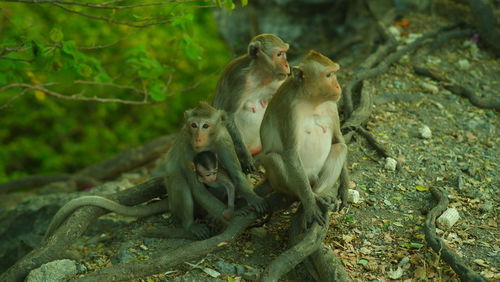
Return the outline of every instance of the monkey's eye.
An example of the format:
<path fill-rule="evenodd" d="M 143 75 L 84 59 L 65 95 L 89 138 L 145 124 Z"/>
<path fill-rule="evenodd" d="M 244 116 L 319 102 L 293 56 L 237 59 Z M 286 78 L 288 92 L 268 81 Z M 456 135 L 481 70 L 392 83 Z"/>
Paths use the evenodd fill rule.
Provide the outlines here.
<path fill-rule="evenodd" d="M 281 51 L 277 53 L 278 58 L 279 57 L 283 55 L 284 53 L 285 52 Z"/>
<path fill-rule="evenodd" d="M 327 73 L 326 77 L 329 78 L 333 76 L 335 74 L 332 72 L 328 72 L 330 73 Z"/>
<path fill-rule="evenodd" d="M 209 125 L 205 123 L 204 125 L 203 123 L 203 128 L 205 129 L 209 128 Z"/>
<path fill-rule="evenodd" d="M 193 128 L 197 128 L 197 127 L 196 123 L 192 123 L 191 126 Z"/>

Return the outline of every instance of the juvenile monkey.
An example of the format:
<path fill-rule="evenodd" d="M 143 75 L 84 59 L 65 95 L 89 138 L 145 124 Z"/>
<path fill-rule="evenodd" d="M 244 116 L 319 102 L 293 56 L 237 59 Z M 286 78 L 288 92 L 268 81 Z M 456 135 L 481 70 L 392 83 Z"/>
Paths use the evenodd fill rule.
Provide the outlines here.
<path fill-rule="evenodd" d="M 228 116 L 226 125 L 234 143 L 236 151 L 244 171 L 249 172 L 256 171 L 252 155 L 258 154 L 262 149 L 259 132 L 261 122 L 269 102 L 275 92 L 291 71 L 287 60 L 286 53 L 289 49 L 289 45 L 273 34 L 262 34 L 253 38 L 249 44 L 247 53 L 231 61 L 225 68 L 217 85 L 213 106 L 226 111 Z"/>
<path fill-rule="evenodd" d="M 235 195 L 234 191 L 235 189 L 233 184 L 224 170 L 219 169 L 217 155 L 210 151 L 204 151 L 199 153 L 194 157 L 192 169 L 196 173 L 199 182 L 203 183 L 211 193 L 215 195 L 219 200 L 223 201 L 227 196 L 227 209 L 224 210 L 222 214 L 225 219 L 230 221 L 234 216 L 234 205 Z"/>
<path fill-rule="evenodd" d="M 310 51 L 300 64 L 292 69 L 292 77 L 288 78 L 278 90 L 271 101 L 263 119 L 260 131 L 263 147 L 263 151 L 259 158 L 266 170 L 266 175 L 272 189 L 298 198 L 301 202 L 305 213 L 304 227 L 315 221 L 323 225 L 326 219 L 325 213 L 331 203 L 339 195 L 331 195 L 332 190 L 341 172 L 345 178 L 348 169 L 344 168 L 347 155 L 347 148 L 340 130 L 339 117 L 337 109 L 337 103 L 341 95 L 341 88 L 335 76 L 340 66 L 318 52 Z M 342 184 L 339 190 L 343 203 L 345 203 L 345 188 Z"/>

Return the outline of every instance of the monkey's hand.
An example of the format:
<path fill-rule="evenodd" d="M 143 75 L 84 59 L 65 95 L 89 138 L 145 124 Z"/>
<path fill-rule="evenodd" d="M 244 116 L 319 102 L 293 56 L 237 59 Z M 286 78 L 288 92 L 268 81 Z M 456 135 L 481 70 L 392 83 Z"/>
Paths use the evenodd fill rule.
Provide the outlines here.
<path fill-rule="evenodd" d="M 255 162 L 253 158 L 249 155 L 247 156 L 249 157 L 242 157 L 240 162 L 244 173 L 247 174 L 251 173 L 256 174 L 258 173 L 258 170 L 255 164 Z"/>
<path fill-rule="evenodd" d="M 322 211 L 326 213 L 332 210 L 336 210 L 337 205 L 337 201 L 336 198 L 330 195 L 326 194 L 322 194 L 320 195 L 316 195 L 316 201 Z"/>

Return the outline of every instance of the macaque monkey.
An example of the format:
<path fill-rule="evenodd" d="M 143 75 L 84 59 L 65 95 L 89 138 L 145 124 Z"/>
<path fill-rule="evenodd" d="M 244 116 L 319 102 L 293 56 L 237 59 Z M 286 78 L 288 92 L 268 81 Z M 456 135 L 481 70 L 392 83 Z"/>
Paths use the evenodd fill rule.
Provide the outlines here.
<path fill-rule="evenodd" d="M 222 214 L 225 220 L 231 220 L 234 216 L 234 201 L 235 199 L 234 186 L 226 173 L 221 169 L 219 169 L 218 164 L 217 155 L 210 151 L 204 151 L 199 153 L 194 157 L 192 167 L 198 178 L 198 181 L 204 184 L 210 192 L 216 196 L 219 200 L 223 201 L 227 196 L 227 209 L 224 210 Z"/>
<path fill-rule="evenodd" d="M 196 154 L 203 151 L 211 151 L 218 156 L 218 166 L 226 172 L 237 193 L 246 200 L 249 206 L 261 214 L 265 209 L 265 201 L 254 193 L 248 180 L 242 170 L 235 151 L 233 143 L 224 123 L 225 119 L 225 113 L 205 103 L 200 103 L 196 108 L 185 112 L 185 125 L 181 130 L 166 157 L 165 170 L 165 180 L 169 203 L 171 213 L 179 219 L 184 229 L 190 230 L 195 237 L 205 237 L 207 227 L 194 222 L 195 205 L 199 206 L 211 216 L 222 222 L 226 222 L 223 216 L 225 205 L 209 192 L 199 180 L 197 175 L 189 169 Z"/>
<path fill-rule="evenodd" d="M 348 173 L 345 165 L 347 154 L 347 148 L 340 130 L 339 117 L 337 109 L 337 103 L 341 95 L 341 88 L 335 76 L 340 66 L 318 52 L 310 51 L 300 64 L 292 69 L 292 76 L 283 83 L 271 101 L 264 116 L 260 131 L 264 151 L 259 156 L 259 160 L 265 168 L 267 179 L 273 190 L 290 195 L 297 198 L 301 201 L 304 211 L 305 219 L 302 226 L 307 227 L 315 221 L 324 226 L 326 219 L 326 212 L 331 203 L 339 196 L 331 193 L 340 174 Z M 345 191 L 339 191 L 344 204 Z M 341 184 L 339 190 L 346 190 Z"/>
<path fill-rule="evenodd" d="M 248 46 L 248 53 L 233 60 L 226 66 L 217 85 L 213 106 L 226 111 L 228 115 L 226 125 L 234 143 L 236 151 L 241 163 L 244 172 L 255 172 L 256 168 L 252 156 L 262 151 L 259 130 L 265 112 L 271 98 L 290 72 L 290 68 L 287 60 L 286 53 L 289 49 L 289 45 L 273 34 L 262 34 L 253 38 Z"/>
<path fill-rule="evenodd" d="M 122 215 L 133 216 L 146 216 L 162 212 L 169 211 L 179 219 L 185 231 L 196 238 L 207 238 L 210 234 L 209 227 L 195 222 L 195 213 L 201 210 L 219 222 L 226 223 L 231 214 L 231 210 L 234 206 L 234 192 L 228 194 L 229 208 L 225 205 L 204 187 L 204 183 L 200 182 L 196 174 L 190 170 L 195 155 L 203 151 L 213 151 L 219 158 L 212 162 L 225 172 L 217 175 L 217 182 L 228 181 L 247 202 L 250 207 L 260 213 L 264 212 L 266 202 L 252 191 L 251 185 L 242 171 L 231 138 L 224 125 L 225 113 L 212 107 L 206 103 L 201 103 L 195 108 L 185 112 L 185 123 L 168 153 L 164 167 L 165 181 L 168 199 L 149 205 L 131 206 L 125 206 L 101 196 L 84 196 L 70 201 L 57 212 L 52 221 L 45 236 L 45 241 L 67 217 L 71 213 L 81 206 L 97 206 Z"/>

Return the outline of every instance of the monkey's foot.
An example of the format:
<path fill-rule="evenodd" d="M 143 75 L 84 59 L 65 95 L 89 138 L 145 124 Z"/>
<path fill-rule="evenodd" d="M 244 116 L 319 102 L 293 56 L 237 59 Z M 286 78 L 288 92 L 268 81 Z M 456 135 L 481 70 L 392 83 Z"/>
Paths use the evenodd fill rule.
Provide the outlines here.
<path fill-rule="evenodd" d="M 316 195 L 316 202 L 323 212 L 327 213 L 328 212 L 332 210 L 336 210 L 337 203 L 336 198 L 330 195 L 324 194 L 320 194 L 322 195 Z"/>
<path fill-rule="evenodd" d="M 255 211 L 260 215 L 264 214 L 268 208 L 264 199 L 255 195 L 255 196 L 250 197 L 247 201 L 250 208 Z"/>
<path fill-rule="evenodd" d="M 309 204 L 308 208 L 304 207 L 304 213 L 303 222 L 302 224 L 304 228 L 308 228 L 315 222 L 316 222 L 323 227 L 326 223 L 327 213 L 323 211 L 319 204 L 314 203 L 316 204 L 310 205 Z"/>

